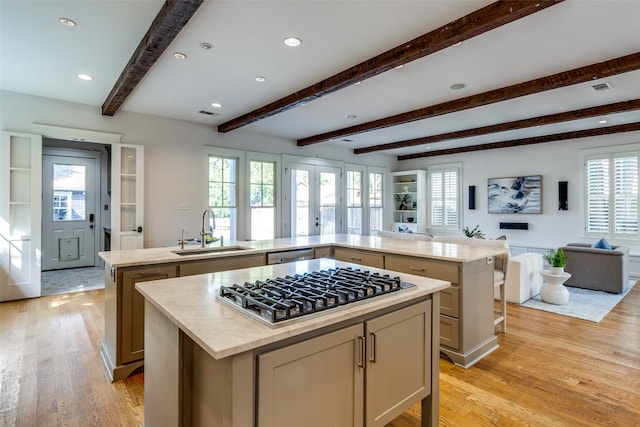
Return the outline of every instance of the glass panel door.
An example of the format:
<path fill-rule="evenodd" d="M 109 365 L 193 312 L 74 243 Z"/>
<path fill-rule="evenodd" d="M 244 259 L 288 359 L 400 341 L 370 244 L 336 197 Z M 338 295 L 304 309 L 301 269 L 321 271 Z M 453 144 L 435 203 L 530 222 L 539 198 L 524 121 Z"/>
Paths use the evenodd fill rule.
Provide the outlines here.
<path fill-rule="evenodd" d="M 291 169 L 291 216 L 292 228 L 291 233 L 292 237 L 316 235 L 323 235 L 339 233 L 342 227 L 339 220 L 340 188 L 340 168 L 298 164 Z"/>

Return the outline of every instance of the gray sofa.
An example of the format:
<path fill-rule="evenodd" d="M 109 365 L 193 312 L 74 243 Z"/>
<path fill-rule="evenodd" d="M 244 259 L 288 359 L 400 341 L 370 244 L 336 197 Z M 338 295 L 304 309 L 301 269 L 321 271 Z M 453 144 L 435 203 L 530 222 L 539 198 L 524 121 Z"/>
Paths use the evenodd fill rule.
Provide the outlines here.
<path fill-rule="evenodd" d="M 629 248 L 621 246 L 612 246 L 612 250 L 591 248 L 590 244 L 571 243 L 562 248 L 567 257 L 565 271 L 573 276 L 564 284 L 569 286 L 614 293 L 621 293 L 627 288 L 629 279 Z"/>

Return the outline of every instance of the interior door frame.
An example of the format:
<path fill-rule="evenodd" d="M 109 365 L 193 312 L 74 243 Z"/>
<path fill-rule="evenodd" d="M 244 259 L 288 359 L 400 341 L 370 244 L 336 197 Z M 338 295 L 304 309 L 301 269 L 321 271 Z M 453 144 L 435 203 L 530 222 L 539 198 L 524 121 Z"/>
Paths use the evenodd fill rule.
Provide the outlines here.
<path fill-rule="evenodd" d="M 100 266 L 100 259 L 97 253 L 100 251 L 102 239 L 101 238 L 102 219 L 100 206 L 101 204 L 101 161 L 102 153 L 91 149 L 86 150 L 71 148 L 62 148 L 47 146 L 42 147 L 43 166 L 44 170 L 44 156 L 57 156 L 64 157 L 87 158 L 95 160 L 94 181 L 93 192 L 94 190 L 94 203 L 92 208 L 92 212 L 95 218 L 94 222 L 94 232 L 93 234 L 94 248 L 92 256 L 93 260 L 93 266 Z M 43 228 L 42 233 L 42 248 L 45 248 L 45 234 Z M 42 196 L 43 203 L 45 198 L 43 185 L 42 190 L 43 194 Z M 44 219 L 44 212 L 45 206 L 44 203 L 42 205 L 43 214 L 42 218 Z M 44 264 L 44 257 L 41 262 Z"/>

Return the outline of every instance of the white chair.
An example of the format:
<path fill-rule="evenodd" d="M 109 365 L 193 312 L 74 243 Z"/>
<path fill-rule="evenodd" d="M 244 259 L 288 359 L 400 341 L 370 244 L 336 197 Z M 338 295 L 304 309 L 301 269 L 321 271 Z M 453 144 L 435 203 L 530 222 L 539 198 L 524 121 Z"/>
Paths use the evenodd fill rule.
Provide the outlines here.
<path fill-rule="evenodd" d="M 543 269 L 543 261 L 541 253 L 524 253 L 510 257 L 509 261 L 508 272 L 505 282 L 505 288 L 506 302 L 514 304 L 521 304 L 540 293 L 541 286 L 543 281 L 540 273 Z M 495 292 L 494 297 L 499 298 L 498 292 Z"/>

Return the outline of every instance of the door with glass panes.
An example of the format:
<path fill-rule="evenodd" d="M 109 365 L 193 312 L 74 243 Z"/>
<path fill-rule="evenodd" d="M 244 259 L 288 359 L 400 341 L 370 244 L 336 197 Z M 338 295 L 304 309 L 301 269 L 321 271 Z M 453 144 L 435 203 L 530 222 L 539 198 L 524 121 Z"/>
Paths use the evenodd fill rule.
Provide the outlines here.
<path fill-rule="evenodd" d="M 341 169 L 336 167 L 301 164 L 291 165 L 290 172 L 291 233 L 291 237 L 317 235 L 327 235 L 341 233 L 342 225 L 340 214 L 341 199 L 340 194 L 341 182 Z"/>

